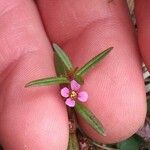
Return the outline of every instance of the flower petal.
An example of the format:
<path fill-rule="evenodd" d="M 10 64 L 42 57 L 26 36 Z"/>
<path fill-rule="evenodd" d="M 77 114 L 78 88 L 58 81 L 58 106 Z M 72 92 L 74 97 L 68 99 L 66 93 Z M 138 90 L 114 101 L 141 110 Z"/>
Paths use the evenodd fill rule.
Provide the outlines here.
<path fill-rule="evenodd" d="M 71 89 L 75 91 L 78 91 L 80 88 L 80 84 L 79 84 L 74 80 L 72 80 L 71 83 Z"/>
<path fill-rule="evenodd" d="M 82 102 L 86 102 L 88 99 L 88 93 L 84 91 L 80 92 L 78 94 L 78 100 Z"/>
<path fill-rule="evenodd" d="M 65 98 L 69 97 L 69 92 L 70 92 L 68 88 L 66 87 L 65 87 L 61 89 L 61 96 L 65 97 Z"/>
<path fill-rule="evenodd" d="M 70 107 L 74 107 L 75 105 L 75 101 L 70 98 L 67 98 L 65 102 L 65 104 L 69 106 Z"/>

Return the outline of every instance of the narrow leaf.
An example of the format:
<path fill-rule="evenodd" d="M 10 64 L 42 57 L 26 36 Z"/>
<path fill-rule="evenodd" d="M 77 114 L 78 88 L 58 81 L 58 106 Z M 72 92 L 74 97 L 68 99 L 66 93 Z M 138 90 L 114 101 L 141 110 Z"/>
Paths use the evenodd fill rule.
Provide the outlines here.
<path fill-rule="evenodd" d="M 61 60 L 55 52 L 54 57 L 54 62 L 56 74 L 59 76 L 63 75 L 64 76 L 68 75 L 67 74 L 67 69 Z M 81 84 L 85 83 L 84 82 L 84 79 L 80 76 L 76 76 L 74 77 L 77 82 Z"/>
<path fill-rule="evenodd" d="M 75 109 L 75 110 L 88 124 L 99 133 L 103 135 L 104 136 L 106 135 L 102 124 L 100 122 L 91 111 L 82 104 L 78 102 L 76 102 Z"/>
<path fill-rule="evenodd" d="M 111 47 L 107 49 L 102 52 L 93 58 L 87 63 L 78 71 L 76 75 L 79 76 L 83 76 L 91 69 L 98 63 L 106 56 L 107 56 L 109 52 L 114 48 L 112 47 Z"/>
<path fill-rule="evenodd" d="M 64 64 L 67 69 L 69 70 L 73 70 L 73 66 L 69 58 L 66 53 L 65 53 L 63 49 L 60 48 L 57 44 L 53 44 L 53 47 L 58 56 Z"/>
<path fill-rule="evenodd" d="M 52 77 L 48 78 L 45 78 L 32 81 L 26 84 L 25 87 L 36 86 L 45 86 L 55 84 L 62 84 L 69 83 L 69 80 L 65 77 Z"/>
<path fill-rule="evenodd" d="M 65 77 L 66 73 L 67 68 L 66 70 L 65 66 L 61 60 L 56 53 L 55 51 L 54 56 L 54 61 L 55 69 L 57 76 L 58 76 L 64 75 Z"/>
<path fill-rule="evenodd" d="M 69 141 L 67 150 L 79 150 L 79 144 L 75 133 L 72 134 L 71 132 L 69 135 Z"/>

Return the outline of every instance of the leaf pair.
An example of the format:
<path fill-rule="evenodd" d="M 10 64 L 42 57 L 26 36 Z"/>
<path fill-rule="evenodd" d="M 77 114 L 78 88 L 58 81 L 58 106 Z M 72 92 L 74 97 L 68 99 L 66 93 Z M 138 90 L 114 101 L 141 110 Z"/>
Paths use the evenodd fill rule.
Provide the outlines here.
<path fill-rule="evenodd" d="M 26 84 L 25 87 L 34 86 L 45 86 L 53 84 L 64 84 L 69 82 L 69 81 L 66 76 L 66 72 L 71 72 L 75 69 L 72 64 L 69 58 L 66 54 L 57 44 L 53 44 L 53 47 L 55 51 L 55 68 L 58 76 L 64 75 L 64 77 L 52 77 L 40 79 L 32 81 Z M 114 48 L 112 47 L 109 48 L 105 50 L 101 53 L 96 56 L 88 62 L 82 67 L 78 70 L 76 71 L 75 75 L 75 79 L 76 79 L 81 82 L 82 82 L 83 78 L 84 75 L 98 63 L 106 56 L 107 56 L 109 52 Z M 60 62 L 62 63 L 59 63 Z"/>
<path fill-rule="evenodd" d="M 96 56 L 88 62 L 76 72 L 75 76 L 79 76 L 80 78 L 84 76 L 87 72 L 89 72 L 90 69 L 94 68 L 94 66 L 102 60 L 113 48 L 114 47 L 111 47 L 105 50 L 101 53 Z M 57 55 L 62 62 L 65 68 L 69 71 L 75 70 L 74 69 L 74 68 L 69 58 L 65 53 L 57 44 L 53 44 L 54 50 L 56 51 Z M 56 69 L 57 71 L 57 68 Z"/>

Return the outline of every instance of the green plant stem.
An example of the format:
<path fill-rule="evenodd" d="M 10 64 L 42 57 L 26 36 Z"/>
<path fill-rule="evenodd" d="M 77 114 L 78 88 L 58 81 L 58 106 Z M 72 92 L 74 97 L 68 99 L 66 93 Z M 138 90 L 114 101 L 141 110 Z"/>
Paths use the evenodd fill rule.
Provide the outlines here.
<path fill-rule="evenodd" d="M 76 133 L 77 126 L 77 122 L 75 113 L 73 108 L 67 107 L 68 116 L 69 122 L 69 138 L 68 149 L 66 150 L 79 150 L 79 144 Z"/>
<path fill-rule="evenodd" d="M 72 128 L 71 128 L 68 130 L 72 133 L 75 133 L 76 131 L 77 126 L 77 122 L 75 114 L 73 109 L 69 107 L 67 107 L 68 117 L 70 124 L 71 122 Z"/>

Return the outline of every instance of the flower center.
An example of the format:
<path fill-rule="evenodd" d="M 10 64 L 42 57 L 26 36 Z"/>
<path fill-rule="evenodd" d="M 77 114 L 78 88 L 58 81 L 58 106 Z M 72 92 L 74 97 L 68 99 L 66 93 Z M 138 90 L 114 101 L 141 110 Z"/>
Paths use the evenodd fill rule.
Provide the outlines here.
<path fill-rule="evenodd" d="M 76 99 L 77 97 L 77 93 L 75 91 L 71 91 L 70 96 L 71 99 Z"/>

